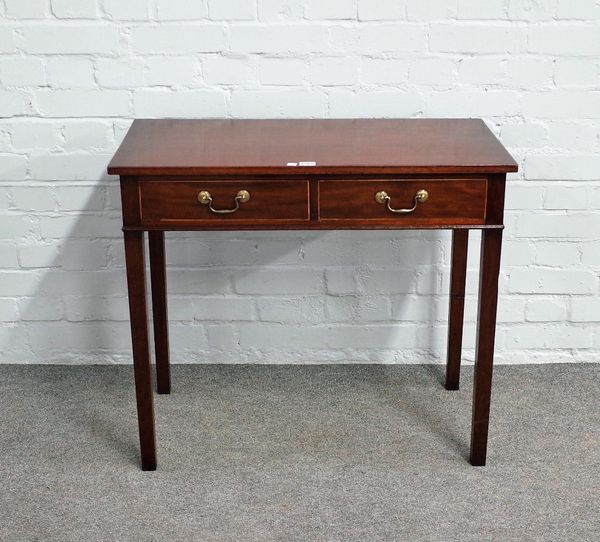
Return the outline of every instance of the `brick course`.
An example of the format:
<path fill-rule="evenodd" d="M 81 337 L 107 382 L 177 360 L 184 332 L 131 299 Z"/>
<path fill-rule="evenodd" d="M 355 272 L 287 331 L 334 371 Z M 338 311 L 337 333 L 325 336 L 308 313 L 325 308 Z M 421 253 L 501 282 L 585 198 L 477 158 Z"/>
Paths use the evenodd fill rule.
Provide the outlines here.
<path fill-rule="evenodd" d="M 599 361 L 600 281 L 600 11 L 597 1 L 533 2 L 526 0 L 455 1 L 291 0 L 0 0 L 0 363 L 122 363 L 131 360 L 117 180 L 105 174 L 106 165 L 134 117 L 482 117 L 520 163 L 520 173 L 509 176 L 497 347 L 498 362 Z M 250 232 L 238 233 L 169 233 L 168 254 L 174 362 L 443 362 L 445 353 L 450 236 L 443 232 Z M 473 360 L 479 234 L 471 238 L 466 309 L 465 358 Z"/>

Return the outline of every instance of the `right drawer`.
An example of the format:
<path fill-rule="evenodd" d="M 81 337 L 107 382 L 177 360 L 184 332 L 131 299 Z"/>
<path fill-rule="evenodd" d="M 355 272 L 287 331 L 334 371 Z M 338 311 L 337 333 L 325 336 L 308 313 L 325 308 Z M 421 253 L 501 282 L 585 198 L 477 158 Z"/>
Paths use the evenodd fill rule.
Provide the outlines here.
<path fill-rule="evenodd" d="M 399 226 L 416 227 L 423 225 L 477 225 L 485 223 L 487 181 L 484 177 L 468 179 L 411 179 L 321 180 L 318 184 L 319 220 L 326 220 L 379 222 L 385 225 L 394 224 Z"/>

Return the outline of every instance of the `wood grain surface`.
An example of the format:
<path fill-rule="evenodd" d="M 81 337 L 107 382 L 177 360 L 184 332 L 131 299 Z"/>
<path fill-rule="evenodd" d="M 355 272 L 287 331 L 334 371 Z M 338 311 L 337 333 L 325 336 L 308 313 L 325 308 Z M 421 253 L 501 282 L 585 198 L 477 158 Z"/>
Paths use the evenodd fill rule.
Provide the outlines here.
<path fill-rule="evenodd" d="M 517 164 L 492 133 L 480 119 L 368 119 L 226 120 L 190 120 L 161 119 L 135 121 L 107 169 L 110 174 L 131 175 L 152 174 L 227 174 L 243 172 L 249 174 L 298 174 L 393 173 L 501 173 L 517 171 Z M 314 161 L 314 166 L 288 165 Z"/>
<path fill-rule="evenodd" d="M 190 227 L 206 223 L 210 227 L 211 222 L 228 223 L 246 220 L 262 221 L 267 220 L 309 220 L 309 197 L 307 181 L 265 181 L 231 180 L 229 181 L 156 181 L 142 182 L 139 186 L 142 223 L 147 224 L 189 223 Z M 226 214 L 217 214 L 212 212 L 207 205 L 198 202 L 198 194 L 202 191 L 208 191 L 213 198 L 212 207 L 218 210 L 235 208 L 235 195 L 241 190 L 247 190 L 250 194 L 249 202 L 241 203 L 237 212 Z"/>
<path fill-rule="evenodd" d="M 325 180 L 319 182 L 319 220 L 332 219 L 389 221 L 401 227 L 404 223 L 416 226 L 422 224 L 483 224 L 485 217 L 486 179 L 453 180 L 433 179 L 405 180 L 370 179 L 349 181 L 339 180 Z M 426 189 L 430 196 L 426 202 L 418 204 L 416 209 L 408 214 L 396 214 L 387 209 L 386 205 L 375 202 L 375 192 L 384 191 L 391 197 L 391 208 L 409 208 L 413 206 L 415 193 L 421 189 Z"/>

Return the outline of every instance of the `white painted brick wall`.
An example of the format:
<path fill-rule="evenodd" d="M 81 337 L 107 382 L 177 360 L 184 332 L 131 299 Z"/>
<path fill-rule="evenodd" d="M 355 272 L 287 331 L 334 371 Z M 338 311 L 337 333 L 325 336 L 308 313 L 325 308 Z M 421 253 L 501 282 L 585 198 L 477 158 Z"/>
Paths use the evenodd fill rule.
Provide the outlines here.
<path fill-rule="evenodd" d="M 483 117 L 520 163 L 521 171 L 509 179 L 497 342 L 498 362 L 599 361 L 600 355 L 600 9 L 599 1 L 513 0 L 379 0 L 0 0 L 0 363 L 118 363 L 131 361 L 118 183 L 104 169 L 134 117 Z M 442 362 L 445 355 L 450 248 L 448 232 L 217 232 L 168 234 L 172 358 L 179 362 Z M 479 234 L 471 238 L 466 306 L 465 357 L 473 360 Z"/>

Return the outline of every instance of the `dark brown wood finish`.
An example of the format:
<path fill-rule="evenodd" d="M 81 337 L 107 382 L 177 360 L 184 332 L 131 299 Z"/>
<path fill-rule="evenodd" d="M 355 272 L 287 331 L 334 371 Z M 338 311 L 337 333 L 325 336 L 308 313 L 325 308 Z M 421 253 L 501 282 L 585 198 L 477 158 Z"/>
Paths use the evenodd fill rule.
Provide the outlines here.
<path fill-rule="evenodd" d="M 445 387 L 449 390 L 459 390 L 459 384 L 462 349 L 466 276 L 469 229 L 454 229 L 452 233 L 452 246 L 450 290 L 448 329 L 448 343 L 446 377 Z"/>
<path fill-rule="evenodd" d="M 355 174 L 466 173 L 503 173 L 517 170 L 517 164 L 480 119 L 358 119 L 230 120 L 226 119 L 204 120 L 136 120 L 107 169 L 110 174 L 128 175 L 259 174 L 298 174 L 311 175 L 336 174 Z M 287 166 L 287 163 L 314 162 L 314 166 Z"/>
<path fill-rule="evenodd" d="M 370 220 L 385 221 L 398 225 L 420 226 L 424 225 L 485 224 L 485 211 L 486 179 L 457 180 L 431 179 L 373 179 L 371 180 L 328 180 L 320 181 L 318 185 L 319 195 L 319 220 L 335 219 L 339 220 L 366 221 Z M 378 203 L 375 199 L 375 194 L 383 189 L 391 198 L 391 208 L 409 208 L 413 206 L 415 193 L 424 188 L 430 194 L 426 202 L 420 203 L 414 211 L 408 214 L 396 214 L 387 209 L 386 205 Z"/>
<path fill-rule="evenodd" d="M 153 321 L 154 327 L 154 337 L 156 364 L 157 392 L 161 394 L 169 394 L 171 389 L 169 358 L 168 329 L 167 295 L 166 290 L 166 271 L 164 231 L 154 231 L 148 233 L 149 243 Z"/>
<path fill-rule="evenodd" d="M 309 200 L 308 181 L 262 181 L 250 180 L 228 181 L 148 181 L 140 183 L 140 201 L 142 225 L 160 224 L 167 227 L 169 223 L 192 227 L 196 225 L 210 227 L 210 223 L 218 222 L 234 225 L 242 221 L 264 221 L 309 220 Z M 213 199 L 212 205 L 217 210 L 234 208 L 235 196 L 241 190 L 247 190 L 251 196 L 248 202 L 241 203 L 237 212 L 229 214 L 216 214 L 198 200 L 198 196 L 201 191 L 208 191 Z"/>
<path fill-rule="evenodd" d="M 480 119 L 364 120 L 136 120 L 109 166 L 109 174 L 120 174 L 138 414 L 143 469 L 150 470 L 156 467 L 151 377 L 146 316 L 143 231 L 149 232 L 158 391 L 166 394 L 170 389 L 164 243 L 164 231 L 178 230 L 383 229 L 453 229 L 447 377 L 447 389 L 458 388 L 462 337 L 468 229 L 474 228 L 483 230 L 476 365 L 474 387 L 471 461 L 475 466 L 485 464 L 490 400 L 497 296 L 506 173 L 518 170 L 515 162 Z M 394 208 L 412 207 L 415 192 L 424 187 L 431 197 L 408 215 L 394 214 L 373 199 L 377 191 L 386 190 Z M 233 214 L 216 214 L 198 200 L 199 191 L 210 191 L 215 209 L 233 208 L 236 193 L 242 189 L 250 192 L 250 199 Z M 287 165 L 314 161 L 314 165 Z"/>
<path fill-rule="evenodd" d="M 124 239 L 131 327 L 133 354 L 134 371 L 142 468 L 144 470 L 156 470 L 156 455 L 152 382 L 148 336 L 146 298 L 145 264 L 143 232 L 124 232 Z"/>
<path fill-rule="evenodd" d="M 505 190 L 506 175 L 489 175 L 488 190 L 486 201 L 486 223 L 491 225 L 494 224 L 503 224 L 504 216 Z"/>
<path fill-rule="evenodd" d="M 493 365 L 498 289 L 498 281 L 500 265 L 502 230 L 486 230 L 482 232 L 477 337 L 477 347 L 474 373 L 472 423 L 470 460 L 473 466 L 485 466 L 486 458 Z"/>

